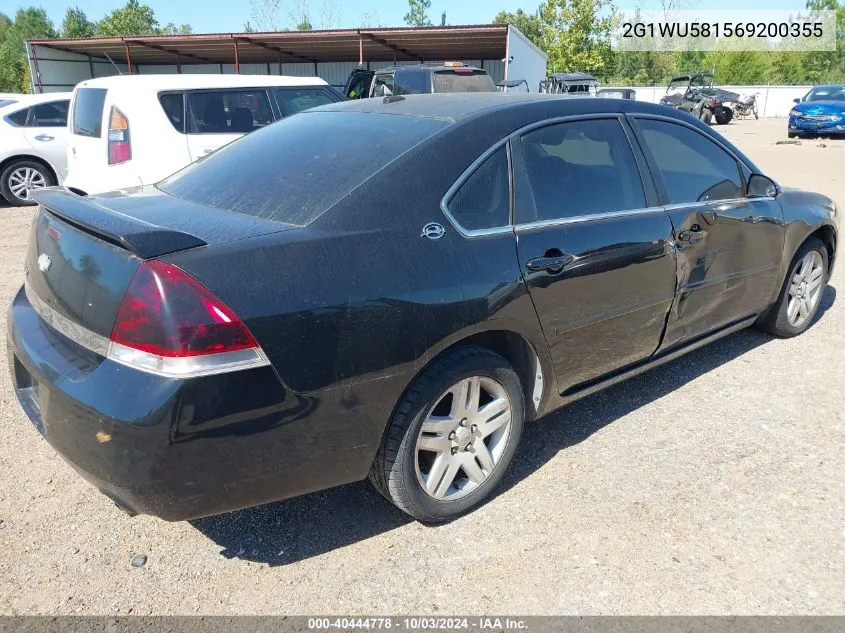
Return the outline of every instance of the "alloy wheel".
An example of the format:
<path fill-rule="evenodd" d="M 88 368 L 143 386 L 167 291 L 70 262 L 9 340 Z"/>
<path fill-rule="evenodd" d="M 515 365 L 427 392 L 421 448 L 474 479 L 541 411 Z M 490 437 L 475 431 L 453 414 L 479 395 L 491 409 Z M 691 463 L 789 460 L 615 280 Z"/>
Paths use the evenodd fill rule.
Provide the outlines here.
<path fill-rule="evenodd" d="M 472 376 L 458 382 L 442 393 L 423 421 L 416 441 L 416 472 L 418 483 L 429 496 L 442 501 L 451 501 L 471 493 L 488 479 L 501 460 L 511 432 L 512 410 L 510 399 L 503 385 L 488 376 Z"/>
<path fill-rule="evenodd" d="M 824 263 L 820 253 L 813 249 L 803 257 L 796 268 L 792 278 L 789 290 L 789 299 L 787 307 L 787 317 L 791 326 L 800 327 L 811 317 L 820 299 L 822 291 L 822 283 L 824 275 Z"/>
<path fill-rule="evenodd" d="M 31 167 L 21 167 L 11 172 L 8 178 L 8 182 L 9 190 L 17 197 L 22 200 L 28 201 L 31 199 L 30 194 L 32 190 L 46 187 L 46 178 L 41 172 Z"/>

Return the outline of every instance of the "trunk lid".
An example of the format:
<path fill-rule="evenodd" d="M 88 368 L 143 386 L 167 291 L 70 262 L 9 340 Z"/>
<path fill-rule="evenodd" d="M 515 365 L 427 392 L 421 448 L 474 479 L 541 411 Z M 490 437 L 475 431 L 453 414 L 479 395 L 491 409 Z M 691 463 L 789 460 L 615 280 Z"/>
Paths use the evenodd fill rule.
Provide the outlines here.
<path fill-rule="evenodd" d="M 60 331 L 66 331 L 76 323 L 103 337 L 110 336 L 121 301 L 140 263 L 144 260 L 182 251 L 289 229 L 289 225 L 210 208 L 175 198 L 156 190 L 140 190 L 133 195 L 126 193 L 83 198 L 59 187 L 40 190 L 35 196 L 40 208 L 32 226 L 25 266 L 27 291 L 30 301 L 46 320 L 55 311 L 63 322 Z"/>

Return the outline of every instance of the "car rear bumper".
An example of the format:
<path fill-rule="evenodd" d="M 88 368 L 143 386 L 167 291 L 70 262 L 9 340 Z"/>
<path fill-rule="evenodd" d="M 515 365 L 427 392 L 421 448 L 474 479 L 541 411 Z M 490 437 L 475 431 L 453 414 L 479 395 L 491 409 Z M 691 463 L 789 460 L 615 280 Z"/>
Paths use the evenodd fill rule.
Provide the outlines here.
<path fill-rule="evenodd" d="M 21 288 L 9 309 L 7 343 L 8 360 L 16 395 L 31 421 L 56 451 L 99 490 L 129 512 L 154 515 L 169 520 L 189 519 L 245 508 L 365 478 L 381 435 L 379 427 L 364 423 L 371 412 L 365 407 L 340 411 L 344 389 L 318 397 L 296 394 L 284 388 L 271 366 L 185 380 L 162 377 L 126 367 L 88 351 L 56 331 L 38 316 Z"/>

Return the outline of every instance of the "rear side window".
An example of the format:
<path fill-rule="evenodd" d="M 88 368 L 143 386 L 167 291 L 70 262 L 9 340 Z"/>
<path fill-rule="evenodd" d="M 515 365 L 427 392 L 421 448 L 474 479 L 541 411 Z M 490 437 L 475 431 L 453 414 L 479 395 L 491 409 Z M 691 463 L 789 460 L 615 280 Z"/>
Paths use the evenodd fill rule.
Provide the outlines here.
<path fill-rule="evenodd" d="M 489 75 L 484 71 L 480 70 L 458 69 L 454 70 L 444 70 L 434 72 L 432 77 L 434 92 L 439 93 L 466 92 L 494 92 L 496 89 Z"/>
<path fill-rule="evenodd" d="M 429 118 L 353 112 L 322 112 L 318 111 L 290 117 L 229 144 L 199 162 L 190 165 L 158 185 L 160 189 L 174 196 L 208 206 L 295 225 L 306 225 L 402 154 L 448 125 L 445 121 Z M 350 139 L 368 138 L 367 152 L 350 151 Z"/>
<path fill-rule="evenodd" d="M 72 133 L 78 135 L 99 138 L 102 132 L 102 123 L 104 106 L 107 90 L 95 88 L 79 88 L 73 99 L 73 118 Z"/>
<path fill-rule="evenodd" d="M 648 119 L 638 119 L 637 122 L 646 145 L 654 160 L 665 187 L 670 203 L 689 203 L 702 201 L 731 199 L 744 197 L 745 193 L 737 161 L 721 147 L 701 134 L 683 125 Z"/>
<path fill-rule="evenodd" d="M 594 119 L 549 125 L 525 134 L 521 139 L 525 168 L 534 202 L 533 210 L 520 204 L 518 222 L 523 223 L 558 219 L 642 208 L 646 206 L 644 189 L 632 150 L 620 123 L 615 119 Z"/>
<path fill-rule="evenodd" d="M 65 100 L 41 104 L 32 107 L 32 115 L 29 122 L 29 127 L 65 127 L 67 123 L 69 104 L 69 100 Z"/>
<path fill-rule="evenodd" d="M 188 101 L 189 118 L 189 132 L 197 134 L 234 133 L 247 133 L 265 126 L 273 121 L 266 90 L 250 89 L 252 90 L 222 91 L 204 91 L 190 93 Z"/>
<path fill-rule="evenodd" d="M 159 100 L 162 108 L 168 119 L 175 129 L 181 133 L 185 133 L 184 100 L 184 93 L 167 93 L 159 95 Z"/>
<path fill-rule="evenodd" d="M 6 119 L 15 125 L 22 127 L 26 125 L 27 119 L 30 111 L 29 107 L 14 113 L 7 116 Z"/>
<path fill-rule="evenodd" d="M 16 100 L 12 99 L 0 99 L 0 107 L 3 107 L 16 103 Z"/>
<path fill-rule="evenodd" d="M 449 201 L 447 206 L 450 213 L 461 227 L 468 230 L 482 230 L 510 225 L 510 195 L 508 159 L 506 147 L 502 146 L 488 157 L 464 182 Z"/>
<path fill-rule="evenodd" d="M 337 102 L 341 100 L 339 96 L 335 97 L 323 88 L 279 88 L 274 91 L 277 103 L 280 109 L 282 116 L 289 116 L 310 108 Z"/>

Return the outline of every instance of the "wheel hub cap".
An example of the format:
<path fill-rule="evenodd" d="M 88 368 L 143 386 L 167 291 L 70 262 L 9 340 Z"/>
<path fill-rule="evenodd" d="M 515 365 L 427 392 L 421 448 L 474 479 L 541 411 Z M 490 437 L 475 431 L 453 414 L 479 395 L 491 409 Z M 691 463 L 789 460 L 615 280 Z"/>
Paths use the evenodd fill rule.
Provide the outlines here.
<path fill-rule="evenodd" d="M 427 494 L 439 500 L 452 500 L 468 494 L 486 481 L 500 461 L 510 436 L 511 422 L 511 404 L 505 388 L 494 379 L 484 376 L 474 376 L 460 381 L 441 394 L 421 425 L 416 446 L 416 473 L 419 484 Z"/>
<path fill-rule="evenodd" d="M 813 314 L 820 300 L 823 288 L 824 272 L 824 263 L 820 254 L 815 250 L 806 254 L 795 267 L 789 290 L 789 300 L 787 306 L 787 317 L 790 324 L 794 327 L 799 327 L 805 324 Z"/>

